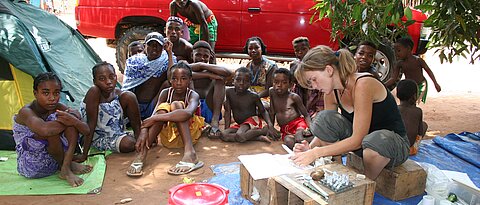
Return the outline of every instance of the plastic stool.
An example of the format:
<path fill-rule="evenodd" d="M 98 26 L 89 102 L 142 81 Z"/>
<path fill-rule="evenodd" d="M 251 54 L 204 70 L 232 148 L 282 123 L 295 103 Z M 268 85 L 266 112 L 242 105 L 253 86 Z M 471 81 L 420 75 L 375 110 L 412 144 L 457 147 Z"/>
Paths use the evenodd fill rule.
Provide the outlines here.
<path fill-rule="evenodd" d="M 229 190 L 221 186 L 216 184 L 202 183 L 194 183 L 190 184 L 184 184 L 178 185 L 174 187 L 169 190 L 169 196 L 168 205 L 198 205 L 200 204 L 205 205 L 224 205 L 228 204 L 228 198 Z"/>

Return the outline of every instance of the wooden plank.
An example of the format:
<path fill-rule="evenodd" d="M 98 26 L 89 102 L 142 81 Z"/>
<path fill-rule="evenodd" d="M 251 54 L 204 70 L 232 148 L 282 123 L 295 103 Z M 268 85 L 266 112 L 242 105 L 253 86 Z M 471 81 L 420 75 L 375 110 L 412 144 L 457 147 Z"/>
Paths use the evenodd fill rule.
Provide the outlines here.
<path fill-rule="evenodd" d="M 311 199 L 312 200 L 319 204 L 324 205 L 328 204 L 320 195 L 314 192 L 308 188 L 304 186 L 299 182 L 291 178 L 291 176 L 287 175 L 281 175 L 283 176 L 278 176 L 273 178 L 274 180 L 289 190 L 289 192 L 294 194 L 303 200 L 303 201 Z"/>
<path fill-rule="evenodd" d="M 242 163 L 240 166 L 240 184 L 242 196 L 243 197 L 249 200 L 250 200 L 250 195 L 252 191 L 252 189 L 250 186 L 251 183 L 253 183 L 253 179 L 250 175 Z"/>

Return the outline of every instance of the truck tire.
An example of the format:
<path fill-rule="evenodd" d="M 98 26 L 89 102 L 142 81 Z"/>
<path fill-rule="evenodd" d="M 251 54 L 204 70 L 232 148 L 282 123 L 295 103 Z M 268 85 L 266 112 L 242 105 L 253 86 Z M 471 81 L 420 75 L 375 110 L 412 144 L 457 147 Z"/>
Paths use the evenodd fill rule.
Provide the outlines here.
<path fill-rule="evenodd" d="M 380 80 L 385 84 L 389 79 L 394 77 L 393 72 L 395 68 L 396 60 L 395 54 L 391 43 L 389 42 L 385 42 L 383 43 L 378 45 L 377 54 L 376 52 L 374 64 L 372 64 L 380 77 Z M 402 76 L 400 72 L 400 75 L 396 77 L 395 82 L 394 84 L 388 87 L 391 91 L 394 88 Z"/>
<path fill-rule="evenodd" d="M 134 26 L 125 31 L 124 33 L 118 40 L 116 48 L 116 60 L 120 73 L 124 73 L 125 68 L 125 64 L 128 54 L 128 45 L 133 42 L 138 40 L 142 42 L 144 41 L 145 37 L 148 33 L 156 31 L 158 32 L 158 30 L 148 26 Z"/>

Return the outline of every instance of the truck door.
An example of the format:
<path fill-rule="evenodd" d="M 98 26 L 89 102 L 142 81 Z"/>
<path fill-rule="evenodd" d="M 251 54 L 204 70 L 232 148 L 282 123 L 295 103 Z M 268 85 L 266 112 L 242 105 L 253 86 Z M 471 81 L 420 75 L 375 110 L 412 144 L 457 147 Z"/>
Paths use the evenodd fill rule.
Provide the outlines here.
<path fill-rule="evenodd" d="M 206 4 L 213 12 L 215 16 L 218 23 L 217 40 L 215 51 L 241 52 L 243 41 L 240 35 L 241 15 L 241 8 L 242 0 L 202 0 L 202 2 Z"/>

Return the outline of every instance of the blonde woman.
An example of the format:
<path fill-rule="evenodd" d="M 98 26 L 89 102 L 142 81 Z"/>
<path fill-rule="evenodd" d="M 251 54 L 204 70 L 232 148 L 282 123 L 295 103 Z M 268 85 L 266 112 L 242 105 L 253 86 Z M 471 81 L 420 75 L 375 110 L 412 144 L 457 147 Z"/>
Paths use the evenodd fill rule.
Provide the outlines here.
<path fill-rule="evenodd" d="M 395 101 L 392 95 L 382 83 L 369 73 L 356 73 L 356 64 L 350 52 L 345 49 L 334 51 L 326 46 L 318 46 L 307 52 L 295 74 L 300 86 L 318 90 L 324 93 L 325 110 L 318 113 L 310 128 L 315 137 L 309 145 L 306 140 L 294 146 L 295 155 L 290 158 L 298 165 L 308 165 L 318 157 L 340 155 L 352 151 L 363 157 L 363 161 L 365 168 L 365 175 L 371 179 L 375 180 L 383 168 L 398 166 L 407 160 L 409 153 L 409 145 L 404 125 Z M 340 109 L 340 113 L 336 110 Z"/>

